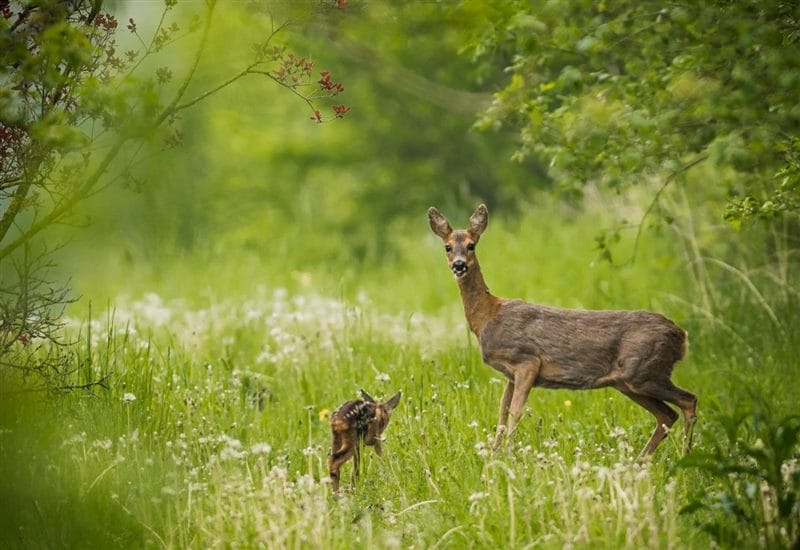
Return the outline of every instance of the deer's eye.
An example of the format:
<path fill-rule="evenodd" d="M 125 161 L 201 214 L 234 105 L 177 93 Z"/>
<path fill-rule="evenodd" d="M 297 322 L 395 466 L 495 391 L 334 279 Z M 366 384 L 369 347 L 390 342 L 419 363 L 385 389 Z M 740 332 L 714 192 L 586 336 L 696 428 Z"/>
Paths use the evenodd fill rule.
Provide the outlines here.
<path fill-rule="evenodd" d="M 470 243 L 467 245 L 467 249 L 470 251 L 474 251 L 475 249 L 475 245 L 474 243 Z"/>
<path fill-rule="evenodd" d="M 453 252 L 452 251 L 452 246 L 448 244 L 444 246 L 447 253 Z"/>

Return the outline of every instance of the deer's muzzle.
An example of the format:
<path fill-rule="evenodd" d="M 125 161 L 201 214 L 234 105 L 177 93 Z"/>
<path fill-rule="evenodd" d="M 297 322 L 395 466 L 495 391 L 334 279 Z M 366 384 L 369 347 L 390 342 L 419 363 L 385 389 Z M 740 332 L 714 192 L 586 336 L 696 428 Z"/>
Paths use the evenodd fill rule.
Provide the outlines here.
<path fill-rule="evenodd" d="M 456 277 L 463 277 L 467 273 L 468 267 L 466 262 L 462 260 L 457 260 L 452 263 L 451 269 L 453 273 L 454 273 Z"/>

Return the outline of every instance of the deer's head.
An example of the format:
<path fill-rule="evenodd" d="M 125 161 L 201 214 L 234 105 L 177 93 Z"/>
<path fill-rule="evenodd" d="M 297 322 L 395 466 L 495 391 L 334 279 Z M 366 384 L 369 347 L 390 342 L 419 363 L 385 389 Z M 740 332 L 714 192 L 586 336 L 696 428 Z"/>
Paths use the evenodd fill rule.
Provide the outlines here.
<path fill-rule="evenodd" d="M 469 220 L 467 229 L 453 230 L 448 221 L 434 206 L 428 210 L 429 221 L 432 231 L 442 239 L 445 245 L 449 268 L 458 279 L 462 278 L 477 266 L 477 258 L 475 254 L 475 249 L 481 235 L 486 228 L 488 221 L 488 212 L 486 206 L 481 204 L 472 215 Z"/>
<path fill-rule="evenodd" d="M 381 403 L 378 402 L 366 392 L 362 388 L 361 393 L 363 400 L 375 404 L 375 412 L 373 417 L 368 421 L 368 438 L 380 436 L 387 426 L 393 411 L 398 404 L 401 397 L 401 392 L 398 392 L 385 402 Z"/>

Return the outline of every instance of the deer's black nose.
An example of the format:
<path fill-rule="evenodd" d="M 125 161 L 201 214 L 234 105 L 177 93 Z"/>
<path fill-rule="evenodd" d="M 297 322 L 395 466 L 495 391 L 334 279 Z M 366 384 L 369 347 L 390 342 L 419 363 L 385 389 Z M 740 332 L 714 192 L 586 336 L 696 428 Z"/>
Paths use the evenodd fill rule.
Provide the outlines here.
<path fill-rule="evenodd" d="M 467 270 L 467 263 L 463 260 L 455 260 L 452 265 L 452 271 L 458 276 L 465 274 Z"/>

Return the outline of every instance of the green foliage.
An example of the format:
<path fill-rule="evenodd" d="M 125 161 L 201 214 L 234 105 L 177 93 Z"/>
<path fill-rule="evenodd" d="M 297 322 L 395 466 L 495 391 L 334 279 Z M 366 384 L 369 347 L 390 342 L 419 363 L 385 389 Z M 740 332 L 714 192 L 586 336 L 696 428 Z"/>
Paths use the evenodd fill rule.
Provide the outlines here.
<path fill-rule="evenodd" d="M 800 448 L 800 415 L 779 417 L 770 412 L 770 405 L 763 396 L 755 399 L 749 406 L 741 406 L 731 412 L 715 411 L 714 424 L 721 428 L 719 435 L 709 434 L 704 449 L 683 458 L 677 467 L 698 471 L 710 478 L 711 484 L 703 487 L 681 511 L 685 514 L 693 514 L 701 525 L 721 546 L 754 546 L 770 548 L 796 548 L 800 543 Z"/>
<path fill-rule="evenodd" d="M 573 0 L 549 2 L 534 6 L 510 0 L 483 8 L 487 23 L 475 31 L 469 50 L 479 63 L 505 63 L 511 75 L 477 125 L 485 129 L 508 125 L 520 131 L 519 159 L 532 155 L 548 164 L 550 175 L 563 187 L 579 190 L 592 181 L 614 190 L 680 172 L 688 165 L 705 158 L 721 170 L 730 170 L 728 179 L 709 183 L 725 187 L 732 201 L 726 219 L 737 224 L 754 216 L 769 217 L 798 208 L 796 145 L 799 116 L 796 97 L 800 76 L 800 14 L 794 2 L 704 2 L 665 6 L 662 2 L 589 2 Z M 478 3 L 464 2 L 463 11 L 479 11 Z"/>
<path fill-rule="evenodd" d="M 786 164 L 779 169 L 775 175 L 777 186 L 767 194 L 765 198 L 759 198 L 749 195 L 743 198 L 737 197 L 732 197 L 726 208 L 725 217 L 726 221 L 738 228 L 743 220 L 756 219 L 774 220 L 787 212 L 791 212 L 800 209 L 800 138 L 793 137 L 777 144 L 777 148 L 784 156 Z"/>

